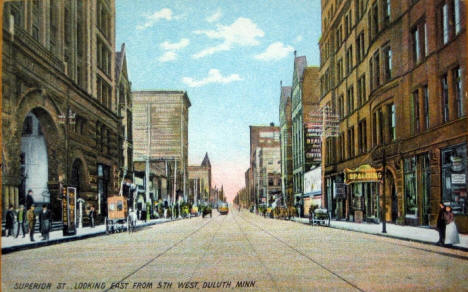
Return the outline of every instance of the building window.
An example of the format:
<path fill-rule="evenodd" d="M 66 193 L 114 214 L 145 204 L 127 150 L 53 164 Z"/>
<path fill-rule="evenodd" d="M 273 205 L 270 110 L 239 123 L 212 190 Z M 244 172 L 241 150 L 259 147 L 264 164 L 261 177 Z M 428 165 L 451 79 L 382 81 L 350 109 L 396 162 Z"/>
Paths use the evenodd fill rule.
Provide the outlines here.
<path fill-rule="evenodd" d="M 359 123 L 359 126 L 358 141 L 359 147 L 359 153 L 365 153 L 367 150 L 367 124 L 365 119 Z"/>
<path fill-rule="evenodd" d="M 412 127 L 413 133 L 411 134 L 416 134 L 420 132 L 420 125 L 419 106 L 419 95 L 418 90 L 415 90 L 412 94 L 412 115 L 413 119 L 412 120 Z"/>
<path fill-rule="evenodd" d="M 391 46 L 387 46 L 383 49 L 384 55 L 384 63 L 385 69 L 384 67 L 385 73 L 385 81 L 387 81 L 391 80 L 392 76 L 392 51 L 390 47 Z"/>
<path fill-rule="evenodd" d="M 416 174 L 416 157 L 412 157 L 404 159 L 404 175 L 405 197 L 405 210 L 406 216 L 417 216 L 418 212 L 417 203 L 417 197 Z"/>
<path fill-rule="evenodd" d="M 466 178 L 468 174 L 467 161 L 467 153 L 466 144 L 456 146 L 447 148 L 441 150 L 442 168 L 442 199 L 444 203 L 449 203 L 453 210 L 453 214 L 467 214 L 467 182 Z"/>
<path fill-rule="evenodd" d="M 337 66 L 337 84 L 340 83 L 343 78 L 343 61 L 341 58 L 339 61 L 338 59 Z"/>
<path fill-rule="evenodd" d="M 388 25 L 390 22 L 391 13 L 391 9 L 390 0 L 383 0 L 382 3 L 383 17 L 383 21 L 385 25 Z"/>
<path fill-rule="evenodd" d="M 105 165 L 102 164 L 98 164 L 98 210 L 97 208 L 98 214 L 102 214 L 107 215 L 107 198 L 108 194 L 109 174 L 109 167 Z"/>
<path fill-rule="evenodd" d="M 360 106 L 365 103 L 366 97 L 366 89 L 365 78 L 365 74 L 363 74 L 358 80 L 358 105 Z"/>
<path fill-rule="evenodd" d="M 423 88 L 423 92 L 424 104 L 423 102 L 424 110 L 424 125 L 426 130 L 429 129 L 430 125 L 429 112 L 429 94 L 428 87 L 426 84 Z"/>
<path fill-rule="evenodd" d="M 443 122 L 447 122 L 449 119 L 449 98 L 448 87 L 447 74 L 446 74 L 442 76 L 441 80 L 442 100 L 442 120 Z"/>
<path fill-rule="evenodd" d="M 341 120 L 344 116 L 344 106 L 343 95 L 341 95 L 338 99 L 338 109 L 340 118 Z"/>
<path fill-rule="evenodd" d="M 346 72 L 348 75 L 351 71 L 353 66 L 353 61 L 352 46 L 351 46 L 347 49 L 346 56 Z"/>
<path fill-rule="evenodd" d="M 373 4 L 372 9 L 372 28 L 371 26 L 372 32 L 372 37 L 375 37 L 379 30 L 379 20 L 378 5 L 377 1 Z"/>
<path fill-rule="evenodd" d="M 360 62 L 363 60 L 365 52 L 364 36 L 364 32 L 361 32 L 358 36 L 356 40 L 356 53 L 357 61 Z"/>
<path fill-rule="evenodd" d="M 414 63 L 419 63 L 421 59 L 420 52 L 419 28 L 417 27 L 415 27 L 412 31 L 411 36 L 412 34 L 412 45 L 413 59 Z"/>
<path fill-rule="evenodd" d="M 448 3 L 444 3 L 441 8 L 441 23 L 442 37 L 443 43 L 444 45 L 448 43 L 449 37 L 449 17 L 448 12 L 449 14 L 448 7 Z"/>
<path fill-rule="evenodd" d="M 374 112 L 372 119 L 372 139 L 374 147 L 376 144 L 377 146 L 377 116 L 377 112 Z"/>
<path fill-rule="evenodd" d="M 396 139 L 396 118 L 395 105 L 392 103 L 387 106 L 388 117 L 389 117 L 388 122 L 389 128 L 388 126 L 389 137 L 391 141 L 395 141 Z"/>
<path fill-rule="evenodd" d="M 457 117 L 459 118 L 464 116 L 465 115 L 464 110 L 464 103 L 462 87 L 462 71 L 460 67 L 456 67 L 452 72 L 453 72 L 453 83 L 455 98 L 457 110 Z"/>
<path fill-rule="evenodd" d="M 379 51 L 377 50 L 373 57 L 374 59 L 374 67 L 373 71 L 374 75 L 375 88 L 378 88 L 376 87 L 380 86 L 380 60 Z"/>
<path fill-rule="evenodd" d="M 383 144 L 384 125 L 384 117 L 382 108 L 381 107 L 378 111 L 378 115 L 379 133 L 378 132 L 379 140 L 379 145 L 382 144 Z"/>
<path fill-rule="evenodd" d="M 348 158 L 351 158 L 355 156 L 354 149 L 354 127 L 350 127 L 352 128 L 348 129 L 348 138 L 347 136 L 348 142 L 347 148 L 348 152 Z"/>
<path fill-rule="evenodd" d="M 354 110 L 354 89 L 352 85 L 347 91 L 347 99 L 348 115 L 352 113 Z"/>
<path fill-rule="evenodd" d="M 336 51 L 338 51 L 340 47 L 343 40 L 342 37 L 342 27 L 341 25 L 337 28 L 336 33 Z"/>
<path fill-rule="evenodd" d="M 461 29 L 461 18 L 460 11 L 461 9 L 460 0 L 455 0 L 454 3 L 454 18 L 455 30 L 455 34 L 457 35 L 460 33 Z"/>
<path fill-rule="evenodd" d="M 373 58 L 370 58 L 369 63 L 370 80 L 370 88 L 371 92 L 375 87 L 374 82 L 374 77 L 375 73 L 374 71 L 374 67 L 373 62 L 374 64 Z"/>

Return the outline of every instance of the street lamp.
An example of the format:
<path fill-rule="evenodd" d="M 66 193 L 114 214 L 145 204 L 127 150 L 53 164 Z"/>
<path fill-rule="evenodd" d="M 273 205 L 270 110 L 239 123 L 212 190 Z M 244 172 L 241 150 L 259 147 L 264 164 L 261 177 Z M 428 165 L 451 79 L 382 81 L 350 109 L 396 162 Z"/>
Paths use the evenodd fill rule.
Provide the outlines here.
<path fill-rule="evenodd" d="M 383 156 L 382 160 L 383 168 L 382 180 L 383 184 L 383 216 L 382 233 L 387 233 L 386 228 L 386 197 L 385 190 L 386 184 L 385 186 L 386 161 L 386 157 L 385 148 L 383 148 Z"/>

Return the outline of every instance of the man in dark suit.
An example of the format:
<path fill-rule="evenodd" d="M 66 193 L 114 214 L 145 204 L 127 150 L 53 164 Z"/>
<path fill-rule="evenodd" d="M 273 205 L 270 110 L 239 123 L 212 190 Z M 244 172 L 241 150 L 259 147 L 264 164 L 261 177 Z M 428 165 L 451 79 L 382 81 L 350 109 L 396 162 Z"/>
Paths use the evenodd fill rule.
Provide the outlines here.
<path fill-rule="evenodd" d="M 41 240 L 48 240 L 49 238 L 49 234 L 51 227 L 51 212 L 47 209 L 47 205 L 43 205 L 43 208 L 39 215 L 40 225 L 42 235 L 43 239 Z"/>
<path fill-rule="evenodd" d="M 13 233 L 15 218 L 15 213 L 13 209 L 13 205 L 9 205 L 8 212 L 7 210 L 6 217 L 6 223 L 5 227 L 6 229 L 6 235 L 8 238 L 11 234 L 13 237 Z"/>
<path fill-rule="evenodd" d="M 35 241 L 34 238 L 34 230 L 36 221 L 36 217 L 34 209 L 35 209 L 35 206 L 32 204 L 26 214 L 27 219 L 29 228 L 30 235 L 30 239 L 31 241 Z"/>
<path fill-rule="evenodd" d="M 90 223 L 92 228 L 96 227 L 95 226 L 95 211 L 94 206 L 91 206 L 89 214 Z"/>
<path fill-rule="evenodd" d="M 445 240 L 446 227 L 446 223 L 444 218 L 445 212 L 445 207 L 443 203 L 441 201 L 440 203 L 440 207 L 437 222 L 437 229 L 439 233 L 439 241 L 436 243 L 439 245 L 443 245 Z"/>

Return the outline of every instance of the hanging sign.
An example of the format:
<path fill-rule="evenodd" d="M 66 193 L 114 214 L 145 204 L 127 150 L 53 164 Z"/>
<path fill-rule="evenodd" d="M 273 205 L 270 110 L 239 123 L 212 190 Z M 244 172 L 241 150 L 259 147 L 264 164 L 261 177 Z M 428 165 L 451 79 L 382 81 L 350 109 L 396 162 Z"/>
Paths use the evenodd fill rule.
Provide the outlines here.
<path fill-rule="evenodd" d="M 367 164 L 366 165 L 362 165 L 359 167 L 355 169 L 350 169 L 346 168 L 344 171 L 344 183 L 348 185 L 352 183 L 367 182 L 380 182 L 382 177 L 382 169 L 376 169 L 371 166 Z"/>

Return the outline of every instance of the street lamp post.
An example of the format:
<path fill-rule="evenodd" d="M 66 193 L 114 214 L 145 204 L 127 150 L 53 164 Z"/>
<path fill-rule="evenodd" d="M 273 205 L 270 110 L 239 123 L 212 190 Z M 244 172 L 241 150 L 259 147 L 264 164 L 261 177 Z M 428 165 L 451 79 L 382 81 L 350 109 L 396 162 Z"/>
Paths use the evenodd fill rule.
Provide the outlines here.
<path fill-rule="evenodd" d="M 382 178 L 383 186 L 383 206 L 382 210 L 383 215 L 382 226 L 382 233 L 387 233 L 386 228 L 386 205 L 385 182 L 386 162 L 386 158 L 385 147 L 383 150 L 383 156 L 382 160 L 383 168 Z"/>

